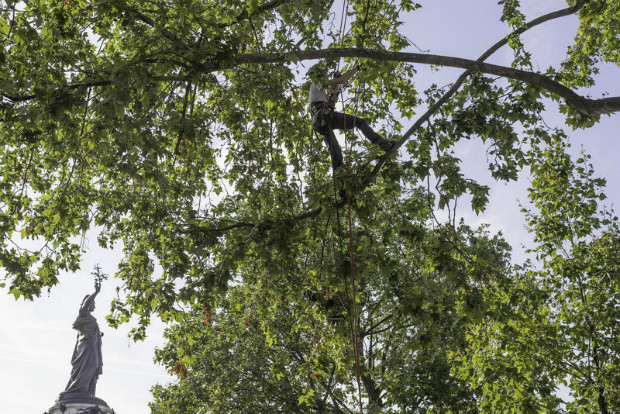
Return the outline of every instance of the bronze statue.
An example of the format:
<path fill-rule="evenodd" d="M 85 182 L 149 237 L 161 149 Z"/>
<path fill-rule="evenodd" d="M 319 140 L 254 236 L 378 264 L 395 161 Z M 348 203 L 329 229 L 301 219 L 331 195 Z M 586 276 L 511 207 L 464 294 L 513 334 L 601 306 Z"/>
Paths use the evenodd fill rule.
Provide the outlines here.
<path fill-rule="evenodd" d="M 96 319 L 91 313 L 95 308 L 95 298 L 100 291 L 101 279 L 97 279 L 95 283 L 95 292 L 83 299 L 78 316 L 73 324 L 73 328 L 78 331 L 76 343 L 71 361 L 72 367 L 70 379 L 64 392 L 60 393 L 57 403 L 83 403 L 94 404 L 107 407 L 106 403 L 95 396 L 96 387 L 98 378 L 102 373 L 102 362 L 101 339 L 103 335 L 100 331 Z"/>
<path fill-rule="evenodd" d="M 101 272 L 100 266 L 96 265 L 93 274 L 95 278 L 95 292 L 90 295 L 86 295 L 82 301 L 78 315 L 72 326 L 78 332 L 71 362 L 72 367 L 69 381 L 64 391 L 60 393 L 54 406 L 49 409 L 45 414 L 114 414 L 114 410 L 109 407 L 105 401 L 95 396 L 97 381 L 102 372 L 102 343 L 101 339 L 103 335 L 100 330 L 96 318 L 91 314 L 95 309 L 95 299 L 101 289 L 101 282 L 108 277 Z"/>

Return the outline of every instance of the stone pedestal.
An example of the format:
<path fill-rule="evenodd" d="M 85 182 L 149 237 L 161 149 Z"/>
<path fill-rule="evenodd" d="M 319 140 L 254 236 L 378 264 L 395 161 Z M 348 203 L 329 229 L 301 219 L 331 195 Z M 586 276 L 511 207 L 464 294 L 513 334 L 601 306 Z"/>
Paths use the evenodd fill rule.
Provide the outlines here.
<path fill-rule="evenodd" d="M 43 414 L 115 414 L 113 409 L 106 406 L 102 406 L 93 404 L 83 403 L 69 403 L 65 404 L 56 404 L 45 413 Z"/>

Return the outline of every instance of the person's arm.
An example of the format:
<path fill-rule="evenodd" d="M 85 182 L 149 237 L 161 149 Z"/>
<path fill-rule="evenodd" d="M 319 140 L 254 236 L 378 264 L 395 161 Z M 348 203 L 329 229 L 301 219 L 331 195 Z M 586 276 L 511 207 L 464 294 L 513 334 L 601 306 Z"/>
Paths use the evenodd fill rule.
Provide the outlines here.
<path fill-rule="evenodd" d="M 338 85 L 339 85 L 343 84 L 347 82 L 356 74 L 359 69 L 359 64 L 356 62 L 355 66 L 350 70 L 338 77 L 327 81 L 327 83 L 330 87 L 334 88 Z"/>

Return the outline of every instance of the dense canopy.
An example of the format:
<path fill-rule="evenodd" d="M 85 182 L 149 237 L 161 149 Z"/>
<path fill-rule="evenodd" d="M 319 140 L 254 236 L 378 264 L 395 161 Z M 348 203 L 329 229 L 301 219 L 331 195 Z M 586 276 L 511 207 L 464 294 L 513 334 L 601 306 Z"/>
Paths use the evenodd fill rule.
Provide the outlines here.
<path fill-rule="evenodd" d="M 152 316 L 170 324 L 166 346 L 158 351 L 157 359 L 180 377 L 176 384 L 154 388 L 153 413 L 400 412 L 510 412 L 557 411 L 610 413 L 620 411 L 618 320 L 620 248 L 618 221 L 603 208 L 604 180 L 596 177 L 587 155 L 575 160 L 567 156 L 568 135 L 545 122 L 545 107 L 559 107 L 569 125 L 583 129 L 620 110 L 620 96 L 586 96 L 582 88 L 594 85 L 601 64 L 620 64 L 620 4 L 615 0 L 578 0 L 557 11 L 528 20 L 518 0 L 500 0 L 507 37 L 490 40 L 484 55 L 466 58 L 419 52 L 405 34 L 405 22 L 425 4 L 407 0 L 300 0 L 6 1 L 0 2 L 0 71 L 0 236 L 1 287 L 11 295 L 33 299 L 58 283 L 59 272 L 79 270 L 85 232 L 96 228 L 101 246 L 123 249 L 124 257 L 115 276 L 123 283 L 108 320 L 114 326 L 135 319 L 134 339 L 143 338 Z M 531 209 L 524 211 L 536 245 L 529 246 L 536 262 L 512 266 L 509 246 L 500 236 L 455 219 L 456 202 L 465 196 L 475 213 L 484 213 L 490 187 L 464 174 L 454 147 L 465 140 L 482 140 L 493 180 L 512 181 L 525 168 L 532 170 Z M 309 127 L 307 68 L 318 62 L 331 70 L 349 68 L 357 59 L 363 68 L 348 87 L 347 112 L 361 115 L 397 143 L 386 155 L 347 132 L 347 166 L 333 178 L 327 151 Z M 578 15 L 579 29 L 563 63 L 540 72 L 520 36 L 535 26 Z M 422 66 L 463 68 L 462 75 L 446 86 L 417 86 L 416 70 Z M 512 48 L 514 59 L 508 67 L 486 62 L 501 48 Z M 560 384 L 569 390 L 570 399 L 558 394 Z"/>

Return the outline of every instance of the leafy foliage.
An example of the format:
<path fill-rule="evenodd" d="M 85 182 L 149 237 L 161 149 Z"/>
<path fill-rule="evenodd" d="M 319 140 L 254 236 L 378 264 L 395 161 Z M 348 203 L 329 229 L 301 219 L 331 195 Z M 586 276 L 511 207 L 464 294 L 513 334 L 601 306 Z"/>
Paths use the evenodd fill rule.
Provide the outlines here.
<path fill-rule="evenodd" d="M 184 322 L 167 331 L 168 345 L 158 352 L 157 359 L 167 366 L 174 367 L 180 362 L 187 366 L 188 377 L 171 387 L 156 387 L 152 412 L 344 412 L 355 409 L 357 397 L 354 350 L 351 338 L 352 299 L 349 283 L 349 263 L 336 235 L 310 233 L 301 245 L 319 244 L 316 248 L 298 252 L 283 260 L 278 249 L 267 255 L 253 255 L 254 243 L 248 247 L 251 265 L 238 275 L 242 281 L 229 289 L 225 300 L 217 305 L 196 306 Z M 464 349 L 466 328 L 470 322 L 481 320 L 487 306 L 482 294 L 485 283 L 508 278 L 508 245 L 497 237 L 490 238 L 485 231 L 475 232 L 467 227 L 426 229 L 431 213 L 424 192 L 417 191 L 400 198 L 386 196 L 379 203 L 381 210 L 402 212 L 390 220 L 385 215 L 355 218 L 355 273 L 358 286 L 357 301 L 361 359 L 361 378 L 372 412 L 419 412 L 427 410 L 468 411 L 476 406 L 474 395 L 465 383 L 452 376 L 448 355 Z M 332 251 L 325 243 L 337 243 Z"/>

